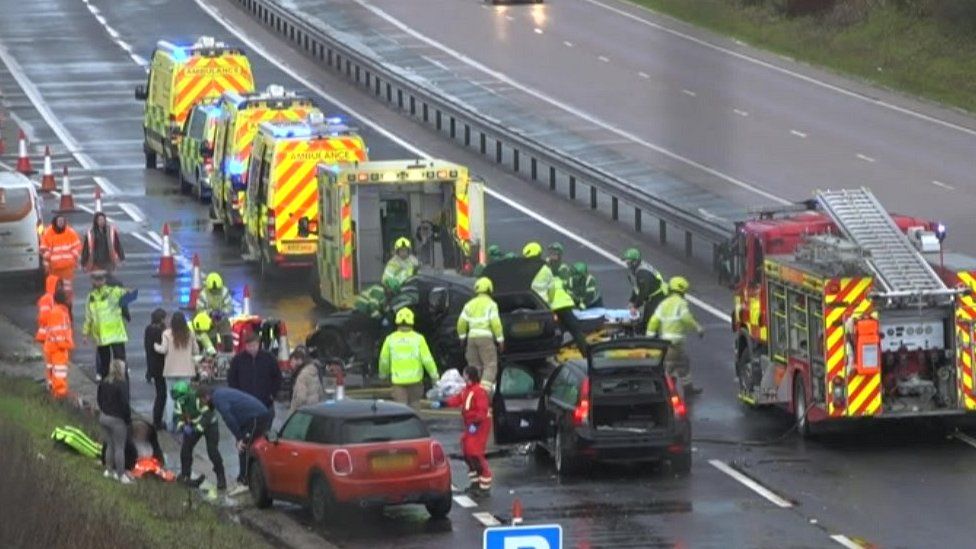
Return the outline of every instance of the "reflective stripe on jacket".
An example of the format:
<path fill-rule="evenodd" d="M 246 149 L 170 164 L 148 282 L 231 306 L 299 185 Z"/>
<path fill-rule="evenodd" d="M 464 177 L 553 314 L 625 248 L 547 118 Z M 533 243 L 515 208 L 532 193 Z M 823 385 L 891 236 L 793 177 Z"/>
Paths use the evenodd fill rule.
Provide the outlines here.
<path fill-rule="evenodd" d="M 401 284 L 411 277 L 414 276 L 419 268 L 419 260 L 413 255 L 409 255 L 406 259 L 402 259 L 395 254 L 387 263 L 383 272 L 382 281 L 391 278 L 398 280 Z"/>
<path fill-rule="evenodd" d="M 685 335 L 691 331 L 701 331 L 700 326 L 692 314 L 687 302 L 681 294 L 671 294 L 660 303 L 649 320 L 646 331 L 647 335 L 658 335 L 662 338 L 676 344 L 683 342 Z"/>
<path fill-rule="evenodd" d="M 41 255 L 45 264 L 49 269 L 56 270 L 68 268 L 73 268 L 77 265 L 81 250 L 81 242 L 76 232 L 68 225 L 60 234 L 50 225 L 42 235 L 40 242 Z"/>
<path fill-rule="evenodd" d="M 399 330 L 390 334 L 384 342 L 379 359 L 379 374 L 381 378 L 391 377 L 393 385 L 411 385 L 422 381 L 425 369 L 432 380 L 438 380 L 438 373 L 436 365 L 425 339 L 422 335 L 412 330 Z"/>
<path fill-rule="evenodd" d="M 53 365 L 64 365 L 68 363 L 70 352 L 74 347 L 72 321 L 68 308 L 60 304 L 55 304 L 47 315 L 47 331 L 44 343 L 44 350 Z"/>
<path fill-rule="evenodd" d="M 354 309 L 374 319 L 382 319 L 386 303 L 386 293 L 382 286 L 378 285 L 372 285 L 365 289 L 356 296 L 354 305 Z"/>
<path fill-rule="evenodd" d="M 466 303 L 457 321 L 457 331 L 460 338 L 492 338 L 499 343 L 505 341 L 497 304 L 488 294 L 479 294 Z"/>
<path fill-rule="evenodd" d="M 216 291 L 206 288 L 201 291 L 198 297 L 196 311 L 219 312 L 227 316 L 233 313 L 233 299 L 228 289 L 222 286 Z"/>

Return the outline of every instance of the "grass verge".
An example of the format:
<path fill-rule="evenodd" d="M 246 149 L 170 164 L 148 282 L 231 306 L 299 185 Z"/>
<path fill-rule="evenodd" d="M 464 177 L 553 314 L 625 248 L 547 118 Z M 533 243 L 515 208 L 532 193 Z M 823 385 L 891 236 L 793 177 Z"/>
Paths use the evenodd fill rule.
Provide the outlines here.
<path fill-rule="evenodd" d="M 48 437 L 55 426 L 68 424 L 80 427 L 95 438 L 100 432 L 94 418 L 66 403 L 52 402 L 35 382 L 0 375 L 0 531 L 0 539 L 8 547 L 90 548 L 113 547 L 206 547 L 236 549 L 268 546 L 257 534 L 218 515 L 218 511 L 181 486 L 146 480 L 127 486 L 102 478 L 102 467 L 96 462 L 57 446 Z"/>
<path fill-rule="evenodd" d="M 764 3 L 735 0 L 629 0 L 637 4 L 705 28 L 743 40 L 749 44 L 911 94 L 976 113 L 976 35 L 966 26 L 954 23 L 949 17 L 914 13 L 898 7 L 892 2 L 879 4 L 848 22 L 836 14 L 787 17 Z"/>

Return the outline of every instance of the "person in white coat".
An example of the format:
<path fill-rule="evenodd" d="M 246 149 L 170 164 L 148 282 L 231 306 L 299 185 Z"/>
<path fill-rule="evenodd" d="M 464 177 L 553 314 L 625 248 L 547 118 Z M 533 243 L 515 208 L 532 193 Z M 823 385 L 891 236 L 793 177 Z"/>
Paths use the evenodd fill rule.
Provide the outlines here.
<path fill-rule="evenodd" d="M 163 376 L 166 381 L 166 390 L 167 398 L 164 410 L 164 421 L 173 429 L 176 422 L 173 419 L 173 401 L 170 395 L 173 385 L 179 381 L 190 382 L 197 373 L 194 356 L 199 354 L 199 347 L 188 325 L 185 315 L 178 311 L 172 314 L 169 327 L 163 332 L 161 342 L 154 344 L 155 351 L 165 355 L 163 370 Z"/>

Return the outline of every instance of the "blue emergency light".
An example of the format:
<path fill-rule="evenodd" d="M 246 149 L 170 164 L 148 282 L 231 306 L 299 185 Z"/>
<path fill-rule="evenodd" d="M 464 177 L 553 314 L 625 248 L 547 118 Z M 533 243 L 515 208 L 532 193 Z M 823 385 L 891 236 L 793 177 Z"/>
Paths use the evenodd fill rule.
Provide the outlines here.
<path fill-rule="evenodd" d="M 184 48 L 180 47 L 173 48 L 172 55 L 174 61 L 181 62 L 187 60 L 189 56 Z"/>

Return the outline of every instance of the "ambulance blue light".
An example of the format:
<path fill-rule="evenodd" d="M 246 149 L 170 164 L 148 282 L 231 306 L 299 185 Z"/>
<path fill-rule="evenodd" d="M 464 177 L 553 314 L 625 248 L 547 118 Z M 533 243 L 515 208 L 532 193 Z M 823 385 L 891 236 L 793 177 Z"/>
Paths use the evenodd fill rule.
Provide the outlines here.
<path fill-rule="evenodd" d="M 227 173 L 233 175 L 239 175 L 243 173 L 245 169 L 244 163 L 238 160 L 234 159 L 232 160 L 228 160 L 226 167 Z"/>
<path fill-rule="evenodd" d="M 343 122 L 343 118 L 339 116 L 334 116 L 336 117 L 332 117 L 326 118 L 326 122 L 329 124 L 335 125 L 342 124 Z"/>
<path fill-rule="evenodd" d="M 177 47 L 173 49 L 172 54 L 174 61 L 180 62 L 184 61 L 188 59 L 188 55 L 185 49 L 181 47 Z"/>

